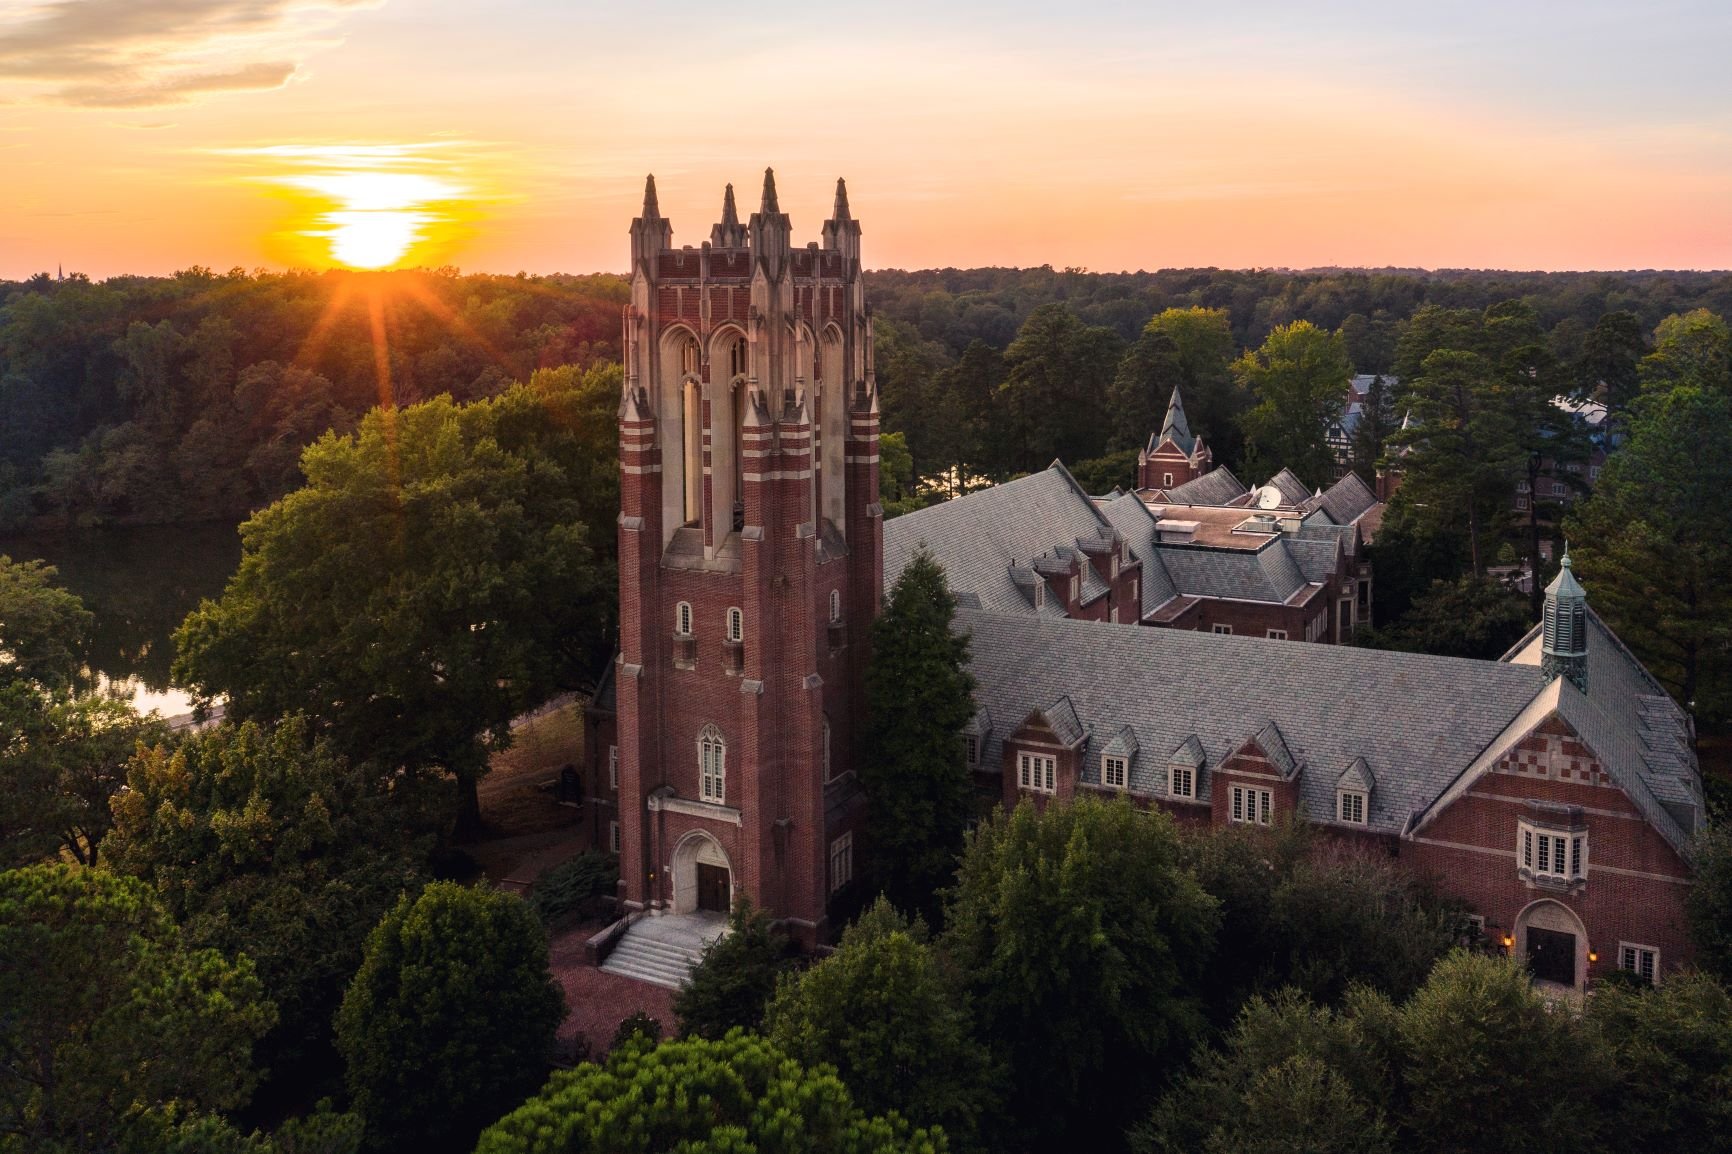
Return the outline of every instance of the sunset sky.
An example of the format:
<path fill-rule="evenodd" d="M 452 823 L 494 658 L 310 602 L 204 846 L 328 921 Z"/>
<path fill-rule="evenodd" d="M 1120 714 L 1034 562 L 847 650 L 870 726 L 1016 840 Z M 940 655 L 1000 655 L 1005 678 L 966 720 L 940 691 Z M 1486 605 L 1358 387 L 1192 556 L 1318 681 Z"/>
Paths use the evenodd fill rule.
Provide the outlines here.
<path fill-rule="evenodd" d="M 816 238 L 836 176 L 846 175 L 872 267 L 1071 264 L 1101 270 L 1171 267 L 1367 265 L 1590 269 L 1732 267 L 1732 3 L 1723 0 L 1408 2 L 1255 0 L 1211 4 L 1116 0 L 755 4 L 546 0 L 0 0 L 0 278 L 63 267 L 100 277 L 189 267 L 455 264 L 469 271 L 622 271 L 645 172 L 654 172 L 678 244 L 705 240 L 730 179 L 749 212 L 768 163 L 800 240 Z"/>

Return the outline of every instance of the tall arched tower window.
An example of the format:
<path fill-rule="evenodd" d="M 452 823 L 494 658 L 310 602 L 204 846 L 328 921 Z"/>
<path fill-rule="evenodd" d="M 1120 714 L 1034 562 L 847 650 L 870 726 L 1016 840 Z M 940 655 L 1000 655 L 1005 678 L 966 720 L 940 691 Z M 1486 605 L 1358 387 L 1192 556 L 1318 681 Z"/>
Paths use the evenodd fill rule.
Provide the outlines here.
<path fill-rule="evenodd" d="M 847 386 L 841 335 L 833 325 L 825 328 L 819 339 L 818 372 L 819 376 L 817 420 L 820 426 L 819 449 L 821 477 L 819 514 L 833 524 L 839 532 L 845 532 L 846 516 L 845 452 L 847 433 Z"/>
<path fill-rule="evenodd" d="M 699 735 L 698 746 L 700 769 L 700 796 L 703 801 L 719 804 L 725 804 L 725 769 L 726 745 L 721 733 L 714 725 L 706 725 Z"/>
<path fill-rule="evenodd" d="M 743 642 L 743 611 L 737 607 L 732 607 L 727 610 L 726 619 L 726 639 L 731 642 Z"/>

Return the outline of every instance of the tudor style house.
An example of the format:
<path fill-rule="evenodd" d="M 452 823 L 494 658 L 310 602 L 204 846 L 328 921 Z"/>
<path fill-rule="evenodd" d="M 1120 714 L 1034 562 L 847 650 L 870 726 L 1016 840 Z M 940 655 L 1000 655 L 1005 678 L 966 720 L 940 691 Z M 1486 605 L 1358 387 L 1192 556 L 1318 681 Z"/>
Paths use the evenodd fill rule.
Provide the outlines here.
<path fill-rule="evenodd" d="M 812 940 L 823 935 L 828 896 L 851 875 L 853 832 L 863 807 L 850 762 L 860 721 L 866 638 L 880 604 L 882 515 L 878 495 L 878 412 L 860 260 L 860 235 L 841 180 L 820 243 L 794 248 L 789 217 L 780 211 L 772 172 L 766 170 L 760 208 L 741 224 L 730 185 L 708 242 L 676 249 L 649 178 L 641 216 L 631 224 L 632 298 L 624 313 L 625 382 L 620 414 L 621 510 L 619 519 L 620 651 L 606 695 L 614 716 L 596 718 L 596 738 L 618 733 L 607 745 L 623 900 L 626 909 L 680 912 L 727 909 L 744 893 Z"/>
<path fill-rule="evenodd" d="M 1618 967 L 1652 978 L 1688 959 L 1684 897 L 1689 877 L 1689 843 L 1704 814 L 1690 720 L 1591 610 L 1567 562 L 1547 594 L 1545 622 L 1497 662 L 1157 630 L 1101 627 L 1057 616 L 962 610 L 957 625 L 971 634 L 978 711 L 963 744 L 981 780 L 998 782 L 1005 804 L 1115 793 L 1186 821 L 1261 826 L 1298 819 L 1399 856 L 1466 904 L 1490 941 L 1529 961 L 1536 978 L 1574 987 Z"/>

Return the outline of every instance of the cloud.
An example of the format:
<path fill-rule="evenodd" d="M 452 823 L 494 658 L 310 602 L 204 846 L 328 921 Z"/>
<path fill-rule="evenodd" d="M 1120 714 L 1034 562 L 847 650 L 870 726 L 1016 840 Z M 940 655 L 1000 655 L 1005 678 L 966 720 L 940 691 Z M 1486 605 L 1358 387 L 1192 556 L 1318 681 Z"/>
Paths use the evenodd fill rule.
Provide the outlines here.
<path fill-rule="evenodd" d="M 328 41 L 328 33 L 353 11 L 377 6 L 382 0 L 56 0 L 26 6 L 19 15 L 0 19 L 0 88 L 22 88 L 50 102 L 89 107 L 131 108 L 185 103 L 214 93 L 279 89 L 295 75 L 303 59 Z"/>

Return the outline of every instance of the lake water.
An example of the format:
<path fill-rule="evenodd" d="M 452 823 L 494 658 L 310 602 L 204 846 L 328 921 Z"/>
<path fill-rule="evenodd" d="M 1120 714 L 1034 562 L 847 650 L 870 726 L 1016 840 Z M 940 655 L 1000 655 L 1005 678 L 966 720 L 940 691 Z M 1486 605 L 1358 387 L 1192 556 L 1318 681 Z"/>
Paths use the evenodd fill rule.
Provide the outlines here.
<path fill-rule="evenodd" d="M 170 718 L 187 713 L 192 708 L 187 694 L 171 683 L 170 671 L 174 655 L 173 632 L 202 599 L 219 595 L 240 559 L 240 541 L 234 524 L 121 528 L 0 536 L 0 553 L 17 560 L 40 559 L 58 567 L 57 583 L 79 596 L 95 617 L 89 657 L 91 669 L 111 691 L 131 698 L 141 711 L 155 710 Z"/>

